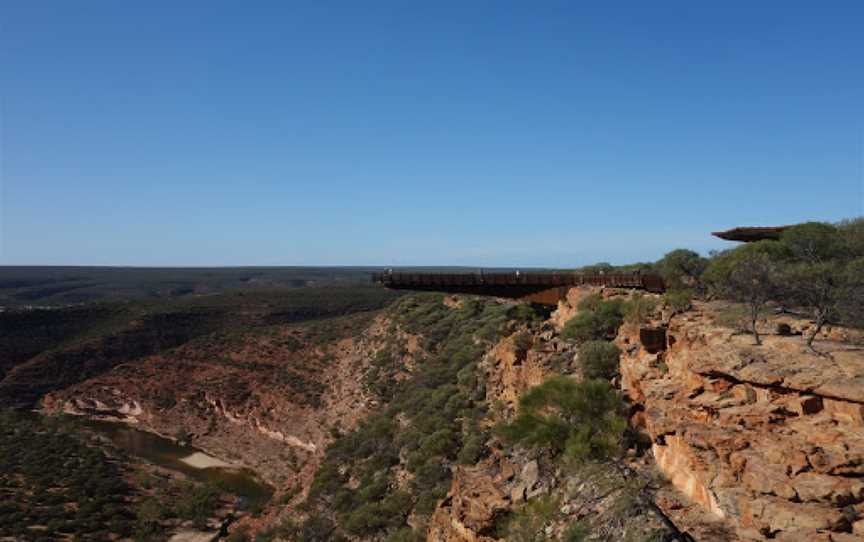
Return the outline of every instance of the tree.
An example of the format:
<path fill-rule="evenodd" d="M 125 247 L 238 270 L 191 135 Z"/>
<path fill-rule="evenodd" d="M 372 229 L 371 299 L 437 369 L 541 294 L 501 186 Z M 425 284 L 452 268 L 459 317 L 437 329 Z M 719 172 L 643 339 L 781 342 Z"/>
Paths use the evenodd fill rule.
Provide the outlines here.
<path fill-rule="evenodd" d="M 761 344 L 761 339 L 758 332 L 757 325 L 759 315 L 764 306 L 776 293 L 778 265 L 782 248 L 776 241 L 762 241 L 743 245 L 714 259 L 706 273 L 706 277 L 713 290 L 725 298 L 744 303 L 748 306 L 750 328 L 756 344 Z"/>
<path fill-rule="evenodd" d="M 807 346 L 813 350 L 813 340 L 821 331 L 825 323 L 840 316 L 842 311 L 843 298 L 849 287 L 846 266 L 849 262 L 849 255 L 844 249 L 845 241 L 839 229 L 833 225 L 811 221 L 785 230 L 780 241 L 791 257 L 791 262 L 784 270 L 781 277 L 783 299 L 811 310 L 815 325 L 807 340 Z"/>
<path fill-rule="evenodd" d="M 842 221 L 838 226 L 838 232 L 840 237 L 841 249 L 844 254 L 848 255 L 848 259 L 852 260 L 864 257 L 864 217 L 860 217 L 856 219 Z"/>
<path fill-rule="evenodd" d="M 815 323 L 813 330 L 807 338 L 807 346 L 813 350 L 813 342 L 824 326 L 829 320 L 839 317 L 841 313 L 841 304 L 846 287 L 843 269 L 833 262 L 813 263 L 796 263 L 789 266 L 782 272 L 781 279 L 785 298 L 796 304 L 810 309 Z"/>
<path fill-rule="evenodd" d="M 844 290 L 839 302 L 838 311 L 843 321 L 859 326 L 864 326 L 864 257 L 860 257 L 850 263 L 845 267 L 844 286 Z"/>
<path fill-rule="evenodd" d="M 843 241 L 836 226 L 818 222 L 809 222 L 794 226 L 784 231 L 781 237 L 781 244 L 788 250 L 792 260 L 800 263 L 817 264 L 833 260 L 842 256 Z"/>
<path fill-rule="evenodd" d="M 656 267 L 666 282 L 667 288 L 676 288 L 691 287 L 696 285 L 700 276 L 705 270 L 708 264 L 707 260 L 694 251 L 686 249 L 676 249 L 666 254 L 662 259 L 657 262 Z"/>

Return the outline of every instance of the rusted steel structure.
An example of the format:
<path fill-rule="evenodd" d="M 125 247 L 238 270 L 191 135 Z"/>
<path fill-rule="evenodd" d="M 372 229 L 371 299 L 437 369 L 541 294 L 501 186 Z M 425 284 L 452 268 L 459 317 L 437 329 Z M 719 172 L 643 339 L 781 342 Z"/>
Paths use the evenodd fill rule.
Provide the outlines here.
<path fill-rule="evenodd" d="M 791 226 L 777 226 L 775 227 L 737 227 L 729 230 L 718 232 L 712 232 L 713 235 L 722 239 L 726 240 L 744 242 L 754 242 L 764 240 L 778 240 L 784 231 Z"/>
<path fill-rule="evenodd" d="M 613 273 L 605 274 L 517 272 L 501 273 L 425 273 L 385 272 L 373 274 L 373 281 L 393 289 L 446 292 L 521 299 L 543 304 L 554 305 L 566 296 L 567 290 L 577 286 L 599 286 L 640 289 L 655 292 L 665 292 L 665 284 L 659 275 L 638 273 L 620 274 Z"/>

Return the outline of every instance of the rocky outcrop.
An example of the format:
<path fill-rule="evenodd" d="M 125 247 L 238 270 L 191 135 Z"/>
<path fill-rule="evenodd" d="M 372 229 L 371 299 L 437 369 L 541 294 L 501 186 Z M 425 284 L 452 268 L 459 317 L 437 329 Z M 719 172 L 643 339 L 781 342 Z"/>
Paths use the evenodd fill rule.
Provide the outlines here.
<path fill-rule="evenodd" d="M 561 353 L 562 357 L 568 354 L 562 343 L 549 342 L 522 331 L 525 337 L 530 336 L 531 345 L 516 345 L 518 333 L 499 342 L 484 359 L 481 366 L 485 373 L 486 391 L 487 404 L 504 403 L 509 410 L 515 409 L 519 396 L 526 390 L 543 382 L 552 372 L 550 365 L 550 353 Z M 568 356 L 572 359 L 573 355 L 571 351 Z M 535 341 L 537 348 L 532 347 Z"/>
<path fill-rule="evenodd" d="M 451 489 L 430 520 L 427 542 L 489 542 L 502 540 L 507 522 L 526 503 L 541 497 L 551 497 L 559 508 L 558 520 L 547 527 L 549 539 L 559 539 L 567 527 L 577 521 L 590 520 L 594 534 L 604 539 L 617 540 L 627 536 L 638 540 L 660 528 L 660 523 L 650 511 L 637 505 L 626 513 L 621 513 L 621 507 L 631 500 L 619 471 L 610 465 L 582 470 L 562 469 L 558 463 L 547 457 L 533 455 L 525 450 L 504 450 L 494 438 L 490 443 L 492 454 L 476 465 L 454 467 Z M 611 289 L 574 288 L 549 321 L 532 329 L 518 329 L 491 349 L 480 364 L 485 376 L 486 401 L 492 408 L 492 421 L 500 421 L 516 414 L 519 396 L 556 372 L 581 379 L 574 344 L 561 339 L 556 329 L 576 314 L 578 301 L 592 293 L 601 292 L 604 297 L 628 296 L 630 292 Z M 663 507 L 692 532 L 706 535 L 699 540 L 730 540 L 722 524 L 718 525 L 696 505 L 682 501 L 674 488 L 662 488 L 657 491 Z M 653 467 L 650 456 L 628 459 L 628 467 L 649 477 Z"/>
<path fill-rule="evenodd" d="M 650 436 L 652 454 L 630 464 L 632 468 L 650 470 L 654 464 L 672 484 L 655 492 L 657 506 L 679 526 L 701 541 L 809 540 L 842 542 L 864 539 L 864 353 L 847 342 L 854 332 L 835 327 L 822 334 L 818 345 L 827 355 L 818 355 L 807 349 L 800 334 L 807 331 L 808 322 L 785 314 L 759 323 L 765 334 L 763 346 L 753 346 L 751 337 L 719 324 L 723 304 L 696 303 L 693 310 L 621 329 L 617 341 L 622 350 L 621 385 L 633 403 L 632 423 Z M 498 451 L 477 466 L 456 468 L 452 488 L 433 516 L 428 541 L 497 541 L 494 528 L 529 498 L 544 494 L 558 495 L 569 520 L 603 517 L 611 498 L 596 495 L 597 480 L 579 480 L 579 475 L 557 473 L 529 458 Z M 514 335 L 498 344 L 483 361 L 489 405 L 497 401 L 508 407 L 501 416 L 511 416 L 521 394 L 556 371 L 579 378 L 572 347 L 558 338 L 555 331 L 576 314 L 578 301 L 597 289 L 574 289 L 553 315 L 549 326 L 531 333 L 530 348 L 519 348 L 529 342 Z M 598 522 L 613 538 L 626 528 L 612 518 Z M 604 297 L 627 296 L 626 292 L 605 289 Z"/>
<path fill-rule="evenodd" d="M 512 503 L 509 483 L 515 475 L 514 467 L 501 457 L 485 461 L 477 466 L 468 467 L 458 466 L 454 469 L 452 486 L 446 498 L 440 503 L 431 520 L 427 540 L 431 542 L 497 542 L 496 531 L 499 519 L 511 509 Z"/>
<path fill-rule="evenodd" d="M 807 349 L 800 336 L 766 336 L 762 346 L 753 346 L 751 338 L 714 323 L 719 305 L 697 304 L 695 309 L 667 321 L 668 349 L 651 354 L 639 343 L 638 329 L 625 328 L 617 340 L 625 353 L 620 362 L 624 388 L 641 409 L 635 419 L 651 437 L 656 464 L 681 492 L 714 515 L 733 524 L 741 540 L 787 539 L 792 540 L 852 540 L 864 527 L 864 352 L 839 342 L 823 342 L 818 345 L 829 355 L 817 355 Z"/>

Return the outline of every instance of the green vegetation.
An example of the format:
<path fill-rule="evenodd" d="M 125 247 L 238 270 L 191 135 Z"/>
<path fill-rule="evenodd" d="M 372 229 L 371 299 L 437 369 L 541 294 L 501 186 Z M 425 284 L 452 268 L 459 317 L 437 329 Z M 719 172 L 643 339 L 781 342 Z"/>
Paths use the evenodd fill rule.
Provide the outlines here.
<path fill-rule="evenodd" d="M 582 373 L 585 378 L 596 379 L 612 379 L 618 372 L 618 365 L 621 352 L 619 348 L 614 344 L 608 341 L 588 341 L 579 346 L 578 356 L 579 362 L 582 368 Z"/>
<path fill-rule="evenodd" d="M 97 443 L 62 417 L 49 418 L 7 410 L 0 413 L 0 536 L 25 541 L 45 541 L 69 538 L 76 540 L 109 540 L 118 537 L 144 541 L 164 540 L 168 527 L 186 520 L 202 529 L 221 502 L 222 490 L 213 485 L 173 481 L 141 470 L 129 477 L 129 466 L 121 455 L 106 455 Z"/>
<path fill-rule="evenodd" d="M 579 382 L 567 377 L 555 376 L 524 394 L 520 399 L 519 415 L 510 423 L 498 426 L 497 433 L 508 442 L 534 448 L 540 448 L 566 460 L 581 462 L 590 460 L 603 461 L 615 456 L 619 450 L 626 422 L 622 416 L 624 405 L 620 396 L 608 382 L 603 380 L 587 380 Z"/>
<path fill-rule="evenodd" d="M 649 320 L 656 310 L 657 300 L 640 292 L 635 294 L 632 298 L 625 303 L 624 308 L 624 321 L 630 324 L 640 325 L 645 323 Z"/>
<path fill-rule="evenodd" d="M 67 535 L 74 535 L 83 540 L 103 540 L 111 533 L 127 536 L 131 535 L 134 517 L 124 502 L 132 491 L 123 478 L 116 462 L 108 459 L 100 450 L 86 444 L 82 438 L 64 428 L 62 423 L 3 410 L 0 417 L 0 537 L 11 537 L 17 540 L 55 540 Z"/>
<path fill-rule="evenodd" d="M 815 323 L 806 340 L 810 347 L 826 323 L 840 321 L 855 325 L 864 324 L 864 250 L 864 218 L 835 225 L 814 222 L 797 225 L 786 230 L 778 241 L 769 240 L 743 245 L 720 254 L 712 260 L 705 274 L 705 282 L 714 295 L 746 304 L 749 310 L 750 328 L 756 342 L 760 343 L 756 322 L 764 306 L 770 301 L 789 307 L 808 311 Z"/>
<path fill-rule="evenodd" d="M 663 296 L 663 301 L 666 306 L 677 312 L 683 312 L 689 310 L 692 306 L 692 302 L 694 295 L 694 291 L 691 289 L 676 289 L 667 291 Z"/>
<path fill-rule="evenodd" d="M 762 241 L 744 245 L 734 250 L 722 254 L 715 258 L 706 274 L 706 279 L 716 293 L 726 298 L 746 304 L 749 310 L 749 322 L 756 344 L 761 344 L 757 328 L 757 322 L 764 305 L 777 294 L 777 280 L 778 262 L 782 253 L 782 246 L 773 241 Z"/>
<path fill-rule="evenodd" d="M 614 337 L 624 320 L 624 302 L 620 300 L 603 300 L 600 294 L 593 294 L 584 298 L 578 305 L 578 313 L 566 323 L 561 333 L 562 337 L 581 342 L 593 340 L 601 340 Z"/>
<path fill-rule="evenodd" d="M 707 267 L 708 261 L 692 250 L 682 249 L 677 249 L 668 253 L 660 260 L 655 265 L 655 270 L 659 272 L 664 279 L 667 288 L 672 289 L 690 288 L 697 285 L 700 277 Z"/>
<path fill-rule="evenodd" d="M 551 539 L 545 534 L 544 529 L 560 516 L 558 500 L 552 497 L 541 497 L 528 502 L 520 509 L 509 517 L 504 527 L 505 539 L 509 542 L 543 542 Z"/>
<path fill-rule="evenodd" d="M 303 288 L 313 286 L 367 285 L 370 279 L 371 268 L 353 267 L 326 267 L 162 268 L 0 266 L 0 307 L 15 307 L 28 305 L 55 306 L 102 301 L 164 299 L 225 293 L 240 289 L 248 291 Z"/>
<path fill-rule="evenodd" d="M 758 345 L 761 341 L 756 325 L 767 304 L 776 304 L 795 311 L 807 311 L 814 323 L 807 335 L 807 343 L 810 348 L 824 326 L 831 322 L 864 327 L 864 217 L 833 224 L 812 222 L 789 227 L 779 239 L 742 244 L 707 259 L 688 249 L 672 250 L 656 263 L 615 266 L 603 263 L 581 268 L 582 272 L 632 272 L 638 270 L 662 274 L 668 290 L 663 299 L 665 305 L 678 313 L 690 309 L 694 295 L 703 295 L 742 303 L 747 308 L 747 315 L 742 317 Z M 578 341 L 609 338 L 604 332 L 615 326 L 600 321 L 598 311 L 589 311 L 567 323 L 563 335 Z M 624 315 L 627 322 L 641 323 L 651 308 L 629 305 L 624 307 Z M 720 317 L 739 327 L 739 316 L 728 311 Z M 614 316 L 606 315 L 614 324 Z"/>
<path fill-rule="evenodd" d="M 196 528 L 204 530 L 207 526 L 207 520 L 213 516 L 221 501 L 222 490 L 214 484 L 196 484 L 189 482 L 175 482 L 159 480 L 148 496 L 137 502 L 134 521 L 130 523 L 133 539 L 137 542 L 152 542 L 164 540 L 169 530 L 169 526 L 188 521 Z"/>
<path fill-rule="evenodd" d="M 370 286 L 302 288 L 277 291 L 260 291 L 164 300 L 105 303 L 51 310 L 14 311 L 0 312 L 0 376 L 7 376 L 0 385 L 0 406 L 30 407 L 45 393 L 98 375 L 121 363 L 168 350 L 197 339 L 226 341 L 275 326 L 337 317 L 380 308 L 399 296 L 384 289 Z M 339 327 L 329 324 L 326 333 L 335 333 Z M 297 375 L 285 374 L 286 381 L 295 380 Z M 14 378 L 7 371 L 16 366 Z M 39 363 L 27 363 L 35 358 Z"/>
<path fill-rule="evenodd" d="M 568 526 L 563 535 L 562 540 L 565 542 L 585 542 L 590 534 L 590 528 L 584 520 L 575 522 Z"/>
<path fill-rule="evenodd" d="M 483 384 L 476 376 L 476 364 L 491 344 L 520 321 L 526 323 L 534 320 L 533 312 L 480 299 L 464 299 L 458 309 L 443 304 L 443 296 L 428 294 L 402 298 L 386 311 L 394 326 L 389 335 L 395 338 L 397 329 L 420 337 L 422 347 L 429 355 L 407 376 L 399 361 L 405 346 L 394 341 L 373 360 L 374 381 L 366 380 L 384 403 L 383 409 L 363 421 L 357 429 L 338 438 L 328 449 L 324 460 L 316 475 L 306 507 L 311 512 L 308 522 L 335 520 L 338 535 L 378 536 L 393 540 L 411 540 L 414 536 L 406 521 L 412 512 L 420 523 L 427 519 L 451 485 L 450 466 L 458 462 L 474 462 L 485 453 L 486 436 L 478 424 L 485 414 Z M 409 483 L 398 485 L 393 470 L 401 462 L 412 478 Z M 349 479 L 358 482 L 353 488 L 348 485 Z M 305 528 L 305 523 L 296 527 L 299 533 Z M 312 540 L 299 534 L 297 540 Z"/>

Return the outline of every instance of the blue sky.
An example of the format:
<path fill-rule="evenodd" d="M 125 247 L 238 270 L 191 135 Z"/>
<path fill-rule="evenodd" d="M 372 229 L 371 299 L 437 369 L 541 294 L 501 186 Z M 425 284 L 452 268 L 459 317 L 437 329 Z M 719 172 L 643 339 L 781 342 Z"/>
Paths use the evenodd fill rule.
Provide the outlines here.
<path fill-rule="evenodd" d="M 727 227 L 838 219 L 864 214 L 864 8 L 862 1 L 593 2 L 172 2 L 20 1 L 0 4 L 0 174 L 0 264 L 197 265 L 371 265 L 574 266 L 600 261 L 623 262 L 654 259 L 676 246 L 705 251 L 728 246 L 707 233 Z"/>

